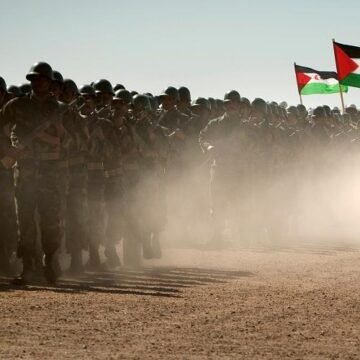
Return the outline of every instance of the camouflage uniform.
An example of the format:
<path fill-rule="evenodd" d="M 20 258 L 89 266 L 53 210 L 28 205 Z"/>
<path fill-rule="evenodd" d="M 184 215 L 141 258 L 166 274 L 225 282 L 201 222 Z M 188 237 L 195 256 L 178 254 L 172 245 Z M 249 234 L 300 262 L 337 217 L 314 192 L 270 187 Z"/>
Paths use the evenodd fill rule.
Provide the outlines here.
<path fill-rule="evenodd" d="M 252 164 L 251 154 L 256 153 L 255 148 L 257 144 L 257 134 L 255 129 L 252 125 L 243 123 L 239 116 L 231 116 L 226 113 L 221 117 L 213 120 L 200 133 L 199 139 L 202 150 L 210 154 L 214 160 L 211 171 L 211 194 L 214 231 L 213 241 L 218 242 L 221 238 L 225 220 L 229 218 L 233 226 L 233 231 L 239 231 L 238 225 L 246 224 L 246 197 L 248 183 L 247 178 L 248 172 Z"/>
<path fill-rule="evenodd" d="M 32 262 L 36 255 L 35 251 L 36 229 L 34 218 L 35 210 L 40 216 L 40 228 L 42 247 L 45 254 L 45 271 L 51 270 L 53 260 L 60 244 L 60 196 L 58 182 L 60 151 L 60 146 L 56 140 L 53 144 L 49 139 L 61 139 L 63 132 L 60 115 L 56 115 L 58 122 L 52 124 L 33 139 L 32 146 L 28 147 L 17 163 L 16 195 L 18 207 L 18 213 L 20 232 L 20 238 L 18 246 L 18 256 L 23 259 L 24 269 L 28 270 L 32 268 Z M 42 122 L 59 110 L 60 104 L 53 98 L 49 96 L 44 101 L 39 101 L 35 95 L 31 95 L 13 100 L 6 104 L 3 111 L 3 119 L 4 125 L 9 125 L 13 130 L 12 137 L 14 146 L 19 147 L 23 139 Z"/>
<path fill-rule="evenodd" d="M 96 267 L 100 265 L 99 250 L 100 245 L 104 237 L 104 194 L 105 178 L 103 161 L 107 151 L 107 140 L 105 136 L 106 129 L 109 125 L 106 119 L 100 118 L 94 113 L 87 117 L 90 138 L 89 145 L 89 151 L 87 160 L 88 178 L 88 226 L 89 248 L 89 253 L 90 257 L 89 262 L 90 266 Z"/>
<path fill-rule="evenodd" d="M 0 272 L 9 273 L 10 271 L 10 261 L 12 254 L 16 251 L 17 239 L 18 236 L 17 231 L 17 221 L 15 207 L 15 192 L 14 185 L 13 170 L 8 170 L 0 163 L 0 229 L 2 229 L 2 234 L 0 242 Z M 5 131 L 0 135 L 0 158 L 3 158 L 6 154 L 6 149 L 11 146 L 10 140 L 3 127 L 2 114 L 0 109 L 0 127 L 1 131 Z"/>
<path fill-rule="evenodd" d="M 68 160 L 69 182 L 68 194 L 66 204 L 66 246 L 67 250 L 71 255 L 71 271 L 77 272 L 82 271 L 83 266 L 82 261 L 82 250 L 87 250 L 87 230 L 88 220 L 87 197 L 87 178 L 88 174 L 86 160 L 87 160 L 89 135 L 86 120 L 81 117 L 75 109 L 70 108 L 64 117 L 64 125 L 71 138 L 68 148 Z"/>
<path fill-rule="evenodd" d="M 159 234 L 164 230 L 166 223 L 166 215 L 167 211 L 166 204 L 166 192 L 164 188 L 165 182 L 165 165 L 168 153 L 169 144 L 165 134 L 166 129 L 152 123 L 150 118 L 144 118 L 136 123 L 135 130 L 138 136 L 139 141 L 139 149 L 141 156 L 141 174 L 138 188 L 140 193 L 139 217 L 141 217 L 143 253 L 145 258 L 157 258 L 161 257 L 161 250 L 159 242 Z"/>

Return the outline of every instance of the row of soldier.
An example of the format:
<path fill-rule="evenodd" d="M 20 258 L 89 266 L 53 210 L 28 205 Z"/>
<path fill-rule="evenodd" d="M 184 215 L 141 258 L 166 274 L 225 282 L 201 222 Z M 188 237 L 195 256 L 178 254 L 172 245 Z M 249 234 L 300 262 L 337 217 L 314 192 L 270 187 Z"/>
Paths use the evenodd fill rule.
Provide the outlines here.
<path fill-rule="evenodd" d="M 224 100 L 198 98 L 192 104 L 189 89 L 169 87 L 159 96 L 130 92 L 120 85 L 114 87 L 105 79 L 78 88 L 74 81 L 65 79 L 47 63 L 35 63 L 26 76 L 30 83 L 22 86 L 6 88 L 5 81 L 0 77 L 1 133 L 0 139 L 1 171 L 1 205 L 0 226 L 3 235 L 0 244 L 0 265 L 3 272 L 11 272 L 11 260 L 15 252 L 22 261 L 22 272 L 13 282 L 21 285 L 29 282 L 40 267 L 49 283 L 55 283 L 61 271 L 58 261 L 63 246 L 71 258 L 70 273 L 77 274 L 90 270 L 119 267 L 121 263 L 117 250 L 118 243 L 123 240 L 123 260 L 125 265 L 138 266 L 142 256 L 148 259 L 161 257 L 160 236 L 164 229 L 171 227 L 170 236 L 178 236 L 181 241 L 200 234 L 205 229 L 210 229 L 206 236 L 210 243 L 219 243 L 224 236 L 225 224 L 233 228 L 234 236 L 247 239 L 263 235 L 263 230 L 277 238 L 286 233 L 283 222 L 284 214 L 291 206 L 283 179 L 287 176 L 287 185 L 296 183 L 300 164 L 307 162 L 310 148 L 313 169 L 323 165 L 322 151 L 313 152 L 316 147 L 325 149 L 329 143 L 351 143 L 356 140 L 357 124 L 357 109 L 351 106 L 343 116 L 337 109 L 318 107 L 309 114 L 304 106 L 289 107 L 257 98 L 252 103 L 234 90 L 225 94 Z M 280 189 L 273 190 L 274 180 L 278 180 L 287 201 L 283 207 L 273 207 Z M 105 265 L 100 260 L 100 244 L 104 245 Z M 84 266 L 82 252 L 86 249 L 90 255 Z M 206 215 L 211 208 L 211 219 Z"/>

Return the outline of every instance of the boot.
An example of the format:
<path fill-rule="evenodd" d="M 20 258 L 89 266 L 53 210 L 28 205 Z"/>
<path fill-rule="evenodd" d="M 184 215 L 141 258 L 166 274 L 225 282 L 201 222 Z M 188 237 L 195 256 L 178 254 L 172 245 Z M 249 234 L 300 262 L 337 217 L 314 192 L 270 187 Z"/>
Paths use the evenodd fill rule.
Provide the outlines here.
<path fill-rule="evenodd" d="M 153 258 L 158 259 L 160 259 L 162 256 L 162 250 L 160 244 L 159 237 L 159 233 L 153 233 L 152 240 L 152 244 Z"/>
<path fill-rule="evenodd" d="M 34 272 L 33 274 L 33 270 L 32 259 L 24 258 L 22 259 L 23 263 L 23 268 L 22 272 L 19 276 L 12 280 L 12 284 L 18 286 L 24 286 L 30 283 L 33 278 Z"/>
<path fill-rule="evenodd" d="M 84 267 L 82 261 L 82 254 L 81 250 L 79 251 L 75 251 L 71 253 L 71 262 L 69 270 L 70 274 L 74 275 L 78 275 L 84 272 Z"/>
<path fill-rule="evenodd" d="M 57 271 L 59 271 L 60 267 L 58 263 L 57 258 L 55 255 L 45 255 L 45 264 L 43 269 L 45 278 L 49 284 L 54 285 L 56 285 L 57 280 L 58 276 Z"/>

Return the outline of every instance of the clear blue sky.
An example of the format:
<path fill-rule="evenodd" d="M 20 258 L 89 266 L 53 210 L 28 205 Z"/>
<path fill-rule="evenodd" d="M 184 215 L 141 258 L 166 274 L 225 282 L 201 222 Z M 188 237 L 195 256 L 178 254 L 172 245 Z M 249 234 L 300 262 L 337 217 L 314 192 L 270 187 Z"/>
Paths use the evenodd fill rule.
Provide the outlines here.
<path fill-rule="evenodd" d="M 294 1 L 288 0 L 258 1 L 228 0 L 137 1 L 109 0 L 99 1 L 88 0 L 64 1 L 42 0 L 27 0 L 11 1 L 1 0 L 1 16 L 0 29 L 2 49 L 0 75 L 4 77 L 9 85 L 23 82 L 31 64 L 37 61 L 46 61 L 65 76 L 73 79 L 80 85 L 101 78 L 107 78 L 114 83 L 122 83 L 130 90 L 158 93 L 168 85 L 189 87 L 194 97 L 201 96 L 222 97 L 227 90 L 234 88 L 251 99 L 258 96 L 271 100 L 286 100 L 290 103 L 297 103 L 298 99 L 292 62 L 322 70 L 335 70 L 331 39 L 360 46 L 360 0 L 312 0 Z M 304 103 L 309 106 L 324 104 L 339 105 L 339 95 L 305 96 Z M 345 99 L 346 104 L 357 103 L 360 107 L 360 89 L 351 88 Z"/>

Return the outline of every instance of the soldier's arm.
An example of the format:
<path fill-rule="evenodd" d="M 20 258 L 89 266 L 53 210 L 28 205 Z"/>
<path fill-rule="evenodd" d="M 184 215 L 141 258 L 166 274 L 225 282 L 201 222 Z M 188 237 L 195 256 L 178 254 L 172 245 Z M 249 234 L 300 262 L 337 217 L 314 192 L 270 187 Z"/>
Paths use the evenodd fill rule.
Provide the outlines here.
<path fill-rule="evenodd" d="M 217 120 L 213 120 L 209 122 L 209 124 L 200 132 L 199 137 L 199 143 L 202 150 L 204 152 L 212 151 L 214 148 L 214 141 L 218 128 L 218 124 Z"/>

